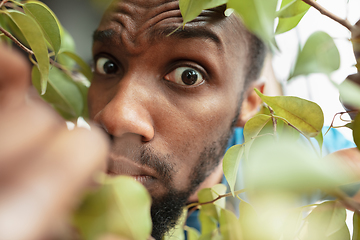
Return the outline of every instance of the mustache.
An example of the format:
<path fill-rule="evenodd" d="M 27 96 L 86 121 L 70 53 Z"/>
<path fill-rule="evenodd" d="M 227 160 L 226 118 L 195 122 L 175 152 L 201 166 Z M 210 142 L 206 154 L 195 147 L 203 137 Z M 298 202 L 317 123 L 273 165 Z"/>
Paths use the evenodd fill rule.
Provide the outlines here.
<path fill-rule="evenodd" d="M 140 158 L 136 159 L 140 164 L 148 167 L 154 169 L 161 178 L 165 181 L 171 182 L 172 180 L 172 173 L 176 172 L 174 169 L 174 164 L 169 161 L 171 157 L 171 155 L 169 154 L 163 155 L 156 153 L 155 152 L 155 151 L 148 147 L 145 147 L 141 149 Z"/>

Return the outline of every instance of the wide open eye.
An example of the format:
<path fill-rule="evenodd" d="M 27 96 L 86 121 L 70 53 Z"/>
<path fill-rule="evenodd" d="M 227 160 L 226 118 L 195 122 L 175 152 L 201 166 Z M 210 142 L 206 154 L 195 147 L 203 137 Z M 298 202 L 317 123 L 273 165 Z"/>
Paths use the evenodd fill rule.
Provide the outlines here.
<path fill-rule="evenodd" d="M 104 57 L 101 57 L 97 59 L 96 64 L 96 71 L 101 74 L 116 74 L 119 69 L 115 62 L 109 59 Z"/>
<path fill-rule="evenodd" d="M 188 67 L 179 67 L 174 70 L 165 76 L 164 79 L 181 85 L 193 86 L 201 84 L 204 80 L 202 74 L 198 71 L 192 68 Z"/>

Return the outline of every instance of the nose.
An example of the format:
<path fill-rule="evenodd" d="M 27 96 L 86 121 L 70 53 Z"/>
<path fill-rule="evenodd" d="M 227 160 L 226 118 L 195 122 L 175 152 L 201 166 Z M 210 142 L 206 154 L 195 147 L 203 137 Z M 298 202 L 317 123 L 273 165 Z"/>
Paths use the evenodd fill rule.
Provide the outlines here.
<path fill-rule="evenodd" d="M 116 138 L 121 138 L 128 134 L 133 135 L 137 135 L 141 137 L 141 141 L 146 142 L 151 141 L 155 133 L 152 118 L 148 108 L 150 101 L 148 91 L 145 86 L 142 86 L 128 79 L 122 79 L 118 84 L 116 92 L 113 98 L 107 103 L 105 107 L 94 116 L 94 120 L 104 127 L 105 130 Z"/>

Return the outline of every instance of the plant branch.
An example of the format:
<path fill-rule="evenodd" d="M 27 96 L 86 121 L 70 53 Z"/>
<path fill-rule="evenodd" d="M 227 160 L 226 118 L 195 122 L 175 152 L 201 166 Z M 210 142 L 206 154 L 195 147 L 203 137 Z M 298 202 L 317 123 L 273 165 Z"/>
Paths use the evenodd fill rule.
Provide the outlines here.
<path fill-rule="evenodd" d="M 0 2 L 0 9 L 7 1 L 8 3 L 8 0 L 4 0 Z"/>
<path fill-rule="evenodd" d="M 320 13 L 332 19 L 345 27 L 350 31 L 352 31 L 354 27 L 353 27 L 347 19 L 343 19 L 332 13 L 319 4 L 313 0 L 301 0 L 304 2 L 318 10 Z"/>
<path fill-rule="evenodd" d="M 231 192 L 223 195 L 220 195 L 216 198 L 212 200 L 207 202 L 199 203 L 200 202 L 190 204 L 185 207 L 188 209 L 189 209 L 196 206 L 197 207 L 204 205 L 213 203 L 217 201 L 218 200 L 223 199 L 221 198 L 232 196 L 232 193 Z M 242 190 L 235 191 L 234 194 L 235 195 L 237 195 L 246 191 L 246 189 L 240 189 Z"/>
<path fill-rule="evenodd" d="M 33 55 L 34 54 L 32 50 L 29 49 L 25 46 L 19 41 L 10 33 L 1 27 L 0 26 L 0 31 L 6 36 L 9 38 L 17 45 L 26 52 L 31 55 Z"/>

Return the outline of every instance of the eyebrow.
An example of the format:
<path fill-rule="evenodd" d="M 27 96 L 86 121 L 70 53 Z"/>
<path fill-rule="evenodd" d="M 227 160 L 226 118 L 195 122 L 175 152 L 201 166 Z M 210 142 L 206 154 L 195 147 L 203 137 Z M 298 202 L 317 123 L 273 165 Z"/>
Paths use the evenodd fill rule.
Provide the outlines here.
<path fill-rule="evenodd" d="M 219 46 L 221 46 L 221 41 L 218 35 L 212 31 L 208 29 L 200 27 L 192 27 L 188 26 L 182 27 L 183 26 L 178 27 L 174 26 L 168 26 L 154 29 L 150 32 L 151 40 L 152 42 L 160 38 L 169 37 L 173 37 L 181 39 L 200 38 L 209 39 L 215 43 Z M 93 42 L 97 42 L 108 43 L 112 41 L 116 37 L 117 33 L 112 29 L 105 30 L 95 30 L 93 37 Z"/>

